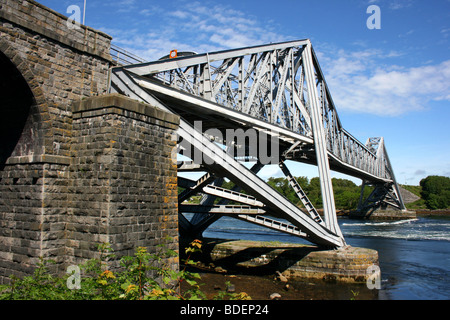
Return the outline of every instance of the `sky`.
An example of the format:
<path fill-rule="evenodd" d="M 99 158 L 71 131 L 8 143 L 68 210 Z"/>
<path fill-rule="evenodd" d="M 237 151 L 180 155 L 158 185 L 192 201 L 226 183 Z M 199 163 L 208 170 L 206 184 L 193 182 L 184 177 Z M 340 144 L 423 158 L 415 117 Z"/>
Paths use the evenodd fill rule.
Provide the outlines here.
<path fill-rule="evenodd" d="M 387 150 L 398 182 L 402 184 L 418 185 L 420 180 L 430 175 L 450 176 L 450 143 L 449 138 L 450 102 L 450 0 L 329 0 L 317 1 L 295 0 L 234 0 L 220 1 L 152 0 L 148 1 L 128 0 L 86 0 L 85 24 L 112 36 L 114 44 L 150 61 L 159 59 L 174 49 L 202 53 L 291 40 L 310 39 L 316 53 L 341 121 L 345 129 L 364 144 L 369 137 L 384 137 Z M 67 7 L 77 4 L 83 13 L 84 0 L 38 0 L 44 5 L 67 16 L 72 14 Z M 318 176 L 316 167 L 290 163 L 290 169 L 295 176 Z M 265 177 L 282 175 L 276 165 L 260 173 Z M 379 16 L 367 8 L 374 5 L 379 8 Z M 359 184 L 360 180 L 337 174 L 332 175 L 341 178 L 349 178 Z M 368 28 L 371 24 L 378 23 L 377 28 Z"/>

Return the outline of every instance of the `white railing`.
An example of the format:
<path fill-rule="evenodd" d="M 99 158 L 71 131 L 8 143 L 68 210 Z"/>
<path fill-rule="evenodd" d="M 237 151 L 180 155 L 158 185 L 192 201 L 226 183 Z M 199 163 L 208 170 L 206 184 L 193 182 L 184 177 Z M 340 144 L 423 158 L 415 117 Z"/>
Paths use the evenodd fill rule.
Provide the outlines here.
<path fill-rule="evenodd" d="M 111 47 L 110 54 L 113 60 L 118 66 L 122 66 L 136 64 L 147 62 L 145 59 L 141 58 L 134 54 L 128 51 L 113 44 L 111 44 Z"/>

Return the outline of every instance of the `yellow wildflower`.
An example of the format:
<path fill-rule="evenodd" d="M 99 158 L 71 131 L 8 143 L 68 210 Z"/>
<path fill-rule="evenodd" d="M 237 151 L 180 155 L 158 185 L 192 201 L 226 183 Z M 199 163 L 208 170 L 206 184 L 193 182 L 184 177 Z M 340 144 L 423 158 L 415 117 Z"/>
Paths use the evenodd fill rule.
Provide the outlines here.
<path fill-rule="evenodd" d="M 131 284 L 127 287 L 126 292 L 127 294 L 132 291 L 135 291 L 137 287 L 136 285 Z"/>
<path fill-rule="evenodd" d="M 164 294 L 164 292 L 160 289 L 153 289 L 150 294 L 156 296 L 158 296 Z"/>
<path fill-rule="evenodd" d="M 109 270 L 105 270 L 100 276 L 100 277 L 104 277 L 108 279 L 108 278 L 110 279 L 114 279 L 116 278 L 113 273 L 114 272 L 112 272 Z"/>

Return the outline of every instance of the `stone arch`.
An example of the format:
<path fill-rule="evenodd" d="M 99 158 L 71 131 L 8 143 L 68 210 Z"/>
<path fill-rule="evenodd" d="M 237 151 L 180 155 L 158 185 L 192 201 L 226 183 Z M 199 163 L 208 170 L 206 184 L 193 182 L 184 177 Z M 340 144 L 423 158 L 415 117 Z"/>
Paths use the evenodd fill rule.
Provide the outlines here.
<path fill-rule="evenodd" d="M 27 62 L 23 59 L 13 47 L 9 46 L 7 42 L 0 40 L 0 70 L 2 70 L 0 77 L 0 169 L 4 167 L 6 161 L 11 156 L 15 157 L 46 154 L 45 153 L 52 150 L 45 147 L 51 144 L 46 140 L 53 137 L 47 103 L 42 90 Z"/>

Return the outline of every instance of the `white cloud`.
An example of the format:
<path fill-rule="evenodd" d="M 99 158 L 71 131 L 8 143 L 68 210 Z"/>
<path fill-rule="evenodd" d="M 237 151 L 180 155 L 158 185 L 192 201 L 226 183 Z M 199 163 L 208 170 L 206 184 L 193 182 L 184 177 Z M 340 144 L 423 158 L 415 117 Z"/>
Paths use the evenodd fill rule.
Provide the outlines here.
<path fill-rule="evenodd" d="M 116 44 L 148 60 L 156 60 L 173 49 L 181 51 L 194 51 L 200 53 L 255 45 L 288 40 L 286 37 L 274 32 L 269 24 L 241 11 L 234 9 L 230 6 L 221 4 L 211 5 L 193 1 L 183 6 L 183 10 L 177 9 L 172 10 L 158 11 L 158 21 L 152 19 L 151 32 L 142 32 L 142 29 L 131 32 L 117 32 L 111 33 Z M 154 10 L 141 9 L 140 14 L 149 16 Z M 133 6 L 134 0 L 122 0 Z"/>
<path fill-rule="evenodd" d="M 322 47 L 317 52 L 334 100 L 338 110 L 347 110 L 386 116 L 394 116 L 426 108 L 431 100 L 450 100 L 450 60 L 437 64 L 406 68 L 393 63 L 395 58 L 401 57 L 403 53 L 396 51 L 384 51 L 380 49 L 371 49 L 366 42 L 362 50 L 350 51 L 338 48 Z M 181 9 L 175 7 L 172 11 L 160 8 L 145 11 L 141 9 L 141 14 L 149 14 L 158 11 L 157 20 L 151 20 L 151 28 L 145 29 L 137 27 L 126 31 L 120 30 L 109 30 L 116 44 L 148 60 L 156 60 L 175 49 L 182 51 L 194 51 L 200 53 L 255 45 L 273 42 L 293 40 L 273 30 L 269 23 L 226 5 L 217 4 L 208 6 L 200 2 L 189 2 Z M 123 0 L 123 6 L 133 6 L 137 3 L 132 0 Z"/>
<path fill-rule="evenodd" d="M 179 10 L 175 10 L 177 11 L 169 12 L 168 14 L 176 18 L 183 19 L 187 18 L 188 16 L 188 12 Z"/>
<path fill-rule="evenodd" d="M 449 37 L 450 33 L 450 28 L 445 28 L 440 31 L 444 38 L 445 38 Z"/>
<path fill-rule="evenodd" d="M 266 165 L 258 174 L 258 176 L 264 180 L 266 180 L 270 178 L 271 177 L 276 178 L 280 177 L 284 177 L 284 176 L 278 165 Z"/>
<path fill-rule="evenodd" d="M 386 116 L 395 116 L 412 111 L 425 109 L 431 100 L 450 100 L 450 59 L 439 64 L 408 68 L 398 66 L 394 64 L 389 64 L 390 58 L 402 55 L 396 52 L 383 53 L 379 50 L 369 50 L 350 52 L 340 50 L 335 54 L 331 53 L 327 54 L 322 52 L 319 56 L 323 59 L 319 61 L 323 66 L 333 99 L 338 110 L 347 110 Z"/>
<path fill-rule="evenodd" d="M 413 4 L 413 0 L 396 0 L 394 1 L 390 1 L 389 4 L 389 8 L 392 10 L 397 10 L 402 9 L 407 7 L 411 7 Z"/>

